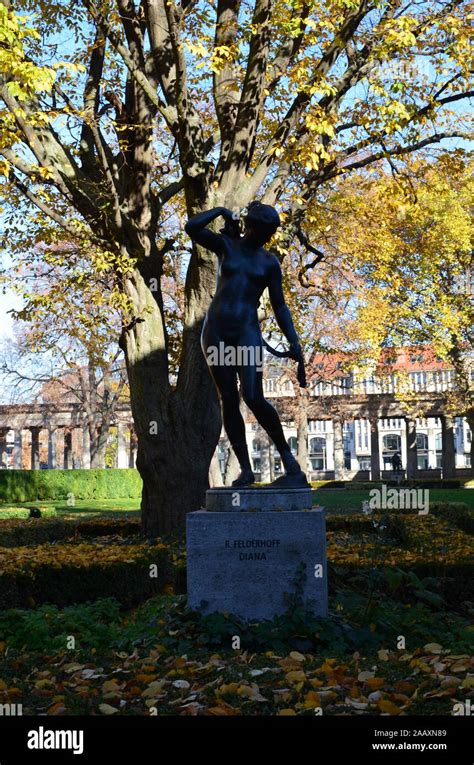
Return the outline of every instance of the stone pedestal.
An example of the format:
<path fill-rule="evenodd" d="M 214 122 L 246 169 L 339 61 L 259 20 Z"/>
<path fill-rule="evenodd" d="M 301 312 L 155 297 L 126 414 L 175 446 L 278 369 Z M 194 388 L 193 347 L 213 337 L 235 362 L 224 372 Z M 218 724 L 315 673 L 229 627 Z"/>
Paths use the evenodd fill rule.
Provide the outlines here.
<path fill-rule="evenodd" d="M 238 488 L 230 487 L 210 489 L 206 492 L 206 509 L 213 512 L 274 511 L 287 511 L 308 510 L 312 509 L 312 492 L 310 487 L 302 489 L 256 488 Z"/>
<path fill-rule="evenodd" d="M 290 507 L 307 501 L 308 489 L 280 491 L 280 507 L 276 508 L 276 499 L 268 489 L 241 489 L 237 492 L 229 490 L 210 490 L 206 501 L 215 509 L 198 511 L 187 515 L 187 585 L 189 606 L 205 613 L 219 612 L 232 614 L 245 620 L 261 620 L 270 619 L 289 610 L 291 595 L 300 594 L 308 608 L 317 616 L 327 616 L 327 586 L 325 521 L 323 509 L 282 509 L 281 504 L 285 500 Z M 232 493 L 241 494 L 241 503 L 249 505 L 249 509 L 238 506 L 229 506 Z M 291 491 L 306 495 L 306 500 L 296 499 L 294 493 L 290 503 L 285 497 Z M 220 500 L 215 494 L 220 494 L 222 510 L 218 510 Z M 275 505 L 275 509 L 268 509 L 267 503 Z M 259 496 L 250 497 L 249 492 Z"/>

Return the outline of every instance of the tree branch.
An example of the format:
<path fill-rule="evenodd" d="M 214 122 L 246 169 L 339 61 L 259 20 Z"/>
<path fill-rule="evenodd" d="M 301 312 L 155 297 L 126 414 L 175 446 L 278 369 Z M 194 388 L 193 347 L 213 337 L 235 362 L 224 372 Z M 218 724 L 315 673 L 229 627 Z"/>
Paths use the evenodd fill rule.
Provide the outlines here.
<path fill-rule="evenodd" d="M 216 113 L 220 129 L 222 145 L 221 150 L 221 162 L 225 162 L 230 148 L 230 144 L 238 110 L 239 99 L 236 90 L 236 75 L 234 57 L 225 58 L 225 63 L 219 71 L 213 73 L 213 93 Z M 214 50 L 224 46 L 230 50 L 235 46 L 238 32 L 238 17 L 241 4 L 241 0 L 218 0 Z"/>
<path fill-rule="evenodd" d="M 297 36 L 288 38 L 284 43 L 272 62 L 267 67 L 267 73 L 266 87 L 270 92 L 274 90 L 281 78 L 287 71 L 301 47 L 305 37 L 305 24 L 303 23 L 301 28 L 302 30 Z M 307 18 L 311 10 L 311 3 L 304 3 L 298 16 L 303 21 Z M 295 16 L 295 10 L 292 6 L 292 21 Z"/>
<path fill-rule="evenodd" d="M 149 99 L 157 108 L 164 118 L 169 128 L 173 132 L 176 119 L 176 109 L 169 107 L 159 98 L 155 88 L 146 75 L 135 64 L 129 50 L 121 41 L 119 36 L 115 33 L 111 26 L 103 16 L 95 10 L 91 0 L 82 0 L 89 13 L 113 47 L 122 59 L 130 74 L 142 88 Z"/>
<path fill-rule="evenodd" d="M 371 0 L 362 0 L 357 10 L 350 12 L 330 45 L 319 60 L 314 69 L 313 75 L 308 82 L 306 88 L 298 93 L 280 124 L 268 143 L 250 180 L 250 197 L 254 195 L 265 179 L 271 167 L 275 161 L 275 149 L 285 142 L 289 134 L 298 124 L 304 110 L 311 101 L 311 87 L 328 73 L 347 44 L 353 36 L 364 18 L 372 9 Z"/>
<path fill-rule="evenodd" d="M 403 146 L 397 146 L 390 150 L 382 150 L 374 153 L 360 160 L 344 166 L 329 174 L 324 176 L 325 181 L 329 180 L 339 174 L 342 170 L 346 172 L 364 167 L 385 157 L 398 156 L 413 152 L 433 143 L 438 143 L 443 140 L 449 138 L 462 138 L 468 140 L 473 138 L 473 133 L 464 133 L 460 131 L 447 132 L 437 133 L 413 143 Z"/>
<path fill-rule="evenodd" d="M 95 140 L 88 122 L 95 121 L 99 106 L 100 92 L 99 88 L 103 70 L 103 66 L 105 54 L 105 41 L 101 30 L 97 28 L 92 52 L 90 57 L 88 74 L 84 88 L 83 99 L 83 109 L 84 113 L 80 141 L 80 147 L 79 154 L 83 167 L 89 172 L 93 171 L 94 167 L 94 154 Z"/>
<path fill-rule="evenodd" d="M 47 205 L 38 197 L 12 172 L 11 177 L 14 184 L 23 195 L 27 198 L 39 209 L 62 227 L 69 234 L 75 237 L 77 236 L 77 230 L 72 226 L 58 213 L 53 209 Z"/>
<path fill-rule="evenodd" d="M 272 0 L 256 0 L 252 23 L 254 31 L 251 37 L 246 71 L 238 108 L 233 135 L 222 169 L 226 175 L 226 181 L 230 188 L 234 186 L 241 173 L 247 170 L 251 161 L 254 149 L 257 126 L 263 101 L 263 94 L 266 78 L 266 71 L 270 37 L 270 19 L 272 7 Z"/>

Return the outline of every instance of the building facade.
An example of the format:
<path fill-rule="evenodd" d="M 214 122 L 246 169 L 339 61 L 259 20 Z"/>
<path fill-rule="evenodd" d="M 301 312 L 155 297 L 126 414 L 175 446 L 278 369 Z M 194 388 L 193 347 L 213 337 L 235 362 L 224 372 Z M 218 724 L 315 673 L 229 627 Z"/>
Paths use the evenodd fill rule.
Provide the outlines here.
<path fill-rule="evenodd" d="M 472 433 L 466 417 L 453 411 L 454 372 L 427 348 L 404 348 L 372 369 L 350 368 L 343 356 L 315 356 L 308 367 L 311 375 L 307 393 L 303 425 L 297 414 L 298 397 L 291 374 L 280 366 L 265 365 L 264 393 L 279 411 L 288 444 L 296 455 L 299 443 L 305 444 L 307 455 L 306 471 L 311 479 L 377 479 L 393 472 L 394 456 L 407 476 L 468 476 L 474 474 L 471 459 Z M 67 402 L 62 405 L 40 404 L 0 405 L 0 466 L 4 469 L 69 469 L 90 467 L 90 444 L 84 416 L 78 404 Z M 256 480 L 269 481 L 283 473 L 279 455 L 252 415 L 244 407 L 247 441 Z M 135 466 L 137 445 L 129 405 L 125 402 L 117 407 L 109 436 L 109 467 L 127 468 Z M 223 431 L 216 453 L 222 475 L 225 474 L 229 451 L 227 440 Z"/>

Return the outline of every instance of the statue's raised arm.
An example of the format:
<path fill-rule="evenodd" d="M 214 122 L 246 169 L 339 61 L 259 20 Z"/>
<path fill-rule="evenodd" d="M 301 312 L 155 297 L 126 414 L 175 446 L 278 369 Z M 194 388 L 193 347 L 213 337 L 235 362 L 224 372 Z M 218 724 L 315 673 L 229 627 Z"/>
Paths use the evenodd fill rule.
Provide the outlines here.
<path fill-rule="evenodd" d="M 185 226 L 185 231 L 194 242 L 217 254 L 222 254 L 223 248 L 222 235 L 215 232 L 207 228 L 211 222 L 220 216 L 224 217 L 225 221 L 233 220 L 232 212 L 224 207 L 218 207 L 196 214 L 189 219 Z"/>

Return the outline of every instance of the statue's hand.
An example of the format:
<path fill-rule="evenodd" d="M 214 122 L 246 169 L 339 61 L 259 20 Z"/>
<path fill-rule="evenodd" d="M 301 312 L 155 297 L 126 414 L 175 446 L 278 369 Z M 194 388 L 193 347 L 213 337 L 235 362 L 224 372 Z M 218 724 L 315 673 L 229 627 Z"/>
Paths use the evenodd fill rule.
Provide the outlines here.
<path fill-rule="evenodd" d="M 290 343 L 290 349 L 291 357 L 296 361 L 298 365 L 297 370 L 297 376 L 300 387 L 305 388 L 307 385 L 306 380 L 305 367 L 305 363 L 302 349 L 299 343 Z"/>
<path fill-rule="evenodd" d="M 302 358 L 301 361 L 298 361 L 297 373 L 297 377 L 299 384 L 301 388 L 306 388 L 307 386 L 305 370 L 304 361 Z"/>
<path fill-rule="evenodd" d="M 224 218 L 225 224 L 221 232 L 233 238 L 238 238 L 240 234 L 240 226 L 239 221 L 231 211 L 223 207 L 221 215 Z"/>
<path fill-rule="evenodd" d="M 302 361 L 304 362 L 302 349 L 299 343 L 290 343 L 289 349 L 290 355 L 290 357 L 297 361 Z"/>
<path fill-rule="evenodd" d="M 222 207 L 220 209 L 221 213 L 220 213 L 223 218 L 228 222 L 236 223 L 236 219 L 234 213 L 230 210 L 228 208 Z"/>

